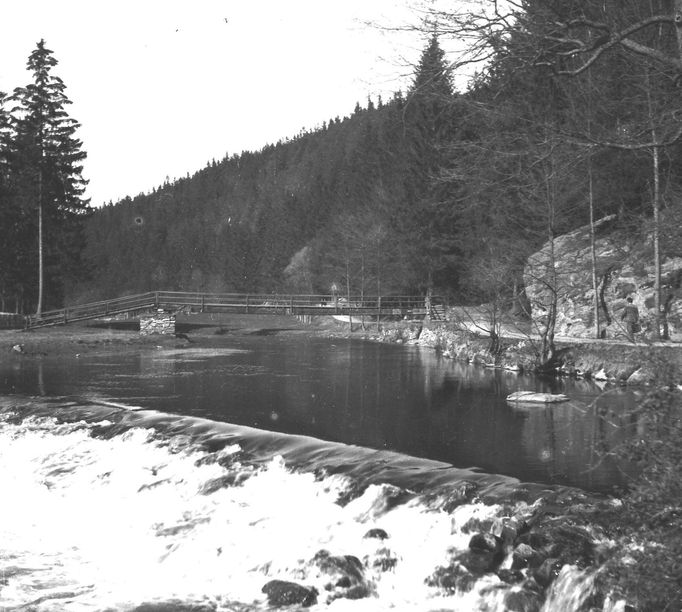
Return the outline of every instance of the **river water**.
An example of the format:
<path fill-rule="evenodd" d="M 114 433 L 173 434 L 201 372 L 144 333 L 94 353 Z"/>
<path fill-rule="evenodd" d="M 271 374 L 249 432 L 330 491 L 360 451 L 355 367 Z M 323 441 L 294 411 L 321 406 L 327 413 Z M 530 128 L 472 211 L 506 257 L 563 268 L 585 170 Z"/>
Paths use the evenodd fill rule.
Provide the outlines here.
<path fill-rule="evenodd" d="M 440 589 L 427 579 L 470 542 L 472 518 L 482 523 L 523 511 L 544 495 L 576 487 L 599 496 L 624 483 L 618 465 L 599 457 L 621 441 L 624 409 L 635 399 L 623 390 L 603 391 L 580 381 L 548 381 L 454 363 L 427 349 L 347 340 L 252 334 L 215 337 L 180 349 L 156 348 L 55 358 L 49 356 L 17 358 L 0 372 L 0 610 L 50 611 L 265 610 L 269 605 L 261 587 L 275 578 L 317 588 L 317 609 L 365 611 L 507 610 L 512 587 L 490 573 L 465 592 Z M 567 566 L 546 599 L 545 610 L 576 610 L 576 593 L 586 596 L 590 576 Z M 365 598 L 356 599 L 335 582 L 320 554 L 336 559 L 351 556 L 360 560 Z M 519 409 L 504 402 L 510 392 L 524 389 L 567 393 L 569 403 Z"/>

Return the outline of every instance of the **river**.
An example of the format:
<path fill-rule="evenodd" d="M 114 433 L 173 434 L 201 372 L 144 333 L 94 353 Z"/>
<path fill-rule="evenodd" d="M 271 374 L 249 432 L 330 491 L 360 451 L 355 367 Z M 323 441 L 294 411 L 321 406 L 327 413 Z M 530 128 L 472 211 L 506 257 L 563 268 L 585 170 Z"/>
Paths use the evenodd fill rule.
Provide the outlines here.
<path fill-rule="evenodd" d="M 632 394 L 615 388 L 606 392 L 587 382 L 544 380 L 454 363 L 425 348 L 283 334 L 220 335 L 182 348 L 143 348 L 133 351 L 17 359 L 0 369 L 0 610 L 70 611 L 263 610 L 269 606 L 261 587 L 273 580 L 285 580 L 317 588 L 316 610 L 506 610 L 510 587 L 488 573 L 467 591 L 437 588 L 428 578 L 457 551 L 468 548 L 471 521 L 491 521 L 528 507 L 547 492 L 576 487 L 598 497 L 624 483 L 618 465 L 600 456 L 621 441 L 624 409 L 634 401 Z M 571 398 L 566 403 L 522 409 L 508 405 L 504 397 L 516 390 L 563 392 Z M 553 610 L 574 610 L 570 593 L 590 577 L 579 573 L 564 576 L 544 603 Z M 359 559 L 362 597 L 334 577 L 327 559 Z"/>

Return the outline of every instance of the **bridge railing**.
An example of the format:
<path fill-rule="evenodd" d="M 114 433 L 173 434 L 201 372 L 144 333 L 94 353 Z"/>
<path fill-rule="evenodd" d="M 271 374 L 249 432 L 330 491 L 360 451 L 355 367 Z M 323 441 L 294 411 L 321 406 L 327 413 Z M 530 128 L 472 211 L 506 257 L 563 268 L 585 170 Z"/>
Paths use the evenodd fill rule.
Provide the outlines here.
<path fill-rule="evenodd" d="M 156 305 L 154 292 L 127 296 L 119 298 L 71 306 L 61 309 L 45 311 L 39 316 L 30 315 L 26 318 L 28 327 L 57 324 L 108 316 L 136 310 L 143 310 Z"/>
<path fill-rule="evenodd" d="M 308 308 L 316 309 L 323 308 L 346 311 L 351 310 L 392 311 L 425 310 L 425 299 L 421 296 L 377 296 L 314 294 L 305 295 L 261 293 L 246 294 L 238 293 L 205 293 L 160 291 L 155 293 L 158 306 L 175 308 L 190 307 L 208 311 L 217 309 L 234 308 L 245 310 L 251 309 L 263 311 L 296 310 Z"/>
<path fill-rule="evenodd" d="M 243 313 L 330 314 L 420 316 L 426 315 L 426 305 L 424 296 L 376 296 L 313 294 L 305 295 L 262 293 L 249 294 L 166 291 L 155 291 L 112 299 L 71 306 L 61 309 L 46 311 L 39 316 L 29 315 L 26 322 L 28 327 L 60 324 L 75 321 L 112 316 L 124 313 L 134 313 L 156 308 L 179 311 L 186 310 L 192 312 L 239 312 Z M 439 298 L 432 298 L 433 303 L 437 302 Z"/>

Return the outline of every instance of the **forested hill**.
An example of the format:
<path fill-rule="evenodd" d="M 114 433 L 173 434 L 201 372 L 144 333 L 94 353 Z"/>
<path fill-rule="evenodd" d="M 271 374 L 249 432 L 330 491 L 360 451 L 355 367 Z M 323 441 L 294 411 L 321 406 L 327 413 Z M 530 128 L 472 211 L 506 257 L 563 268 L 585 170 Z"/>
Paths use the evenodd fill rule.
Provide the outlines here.
<path fill-rule="evenodd" d="M 255 152 L 247 152 L 212 163 L 194 175 L 163 185 L 149 194 L 129 198 L 96 211 L 88 221 L 86 258 L 93 272 L 89 281 L 80 287 L 79 300 L 157 289 L 208 291 L 287 291 L 328 293 L 332 282 L 355 294 L 424 290 L 430 277 L 443 281 L 455 269 L 447 257 L 439 256 L 437 266 L 430 250 L 446 226 L 437 213 L 432 182 L 443 162 L 440 145 L 460 128 L 452 117 L 456 99 L 436 38 L 426 48 L 409 97 L 398 93 L 388 103 L 368 101 L 364 108 L 358 104 L 350 117 L 332 119 L 322 127 Z"/>
<path fill-rule="evenodd" d="M 501 29 L 483 13 L 472 30 L 492 58 L 467 92 L 454 92 L 448 68 L 436 34 L 428 41 L 409 89 L 386 102 L 369 101 L 346 118 L 331 120 L 320 128 L 254 152 L 232 156 L 156 190 L 97 210 L 87 221 L 85 258 L 91 277 L 73 288 L 71 302 L 151 290 L 328 292 L 332 283 L 353 294 L 437 291 L 480 303 L 516 294 L 522 283 L 522 271 L 528 255 L 556 236 L 608 214 L 618 214 L 618 229 L 637 240 L 655 238 L 659 255 L 679 251 L 680 136 L 679 87 L 682 62 L 677 49 L 674 16 L 666 2 L 639 4 L 627 12 L 608 2 L 555 3 L 529 2 Z M 465 32 L 472 22 L 435 14 L 454 32 Z M 486 26 L 497 34 L 486 39 Z"/>
<path fill-rule="evenodd" d="M 96 272 L 92 280 L 97 296 L 105 297 L 158 288 L 215 291 L 328 291 L 330 282 L 345 283 L 346 263 L 351 267 L 352 291 L 361 291 L 360 259 L 365 256 L 365 290 L 375 292 L 378 265 L 385 269 L 378 280 L 387 288 L 398 289 L 415 280 L 409 277 L 407 256 L 398 264 L 396 237 L 404 228 L 395 220 L 425 189 L 424 175 L 418 171 L 418 137 L 406 122 L 405 100 L 398 95 L 387 104 L 357 110 L 348 118 L 331 120 L 323 127 L 253 153 L 247 152 L 213 163 L 191 176 L 163 185 L 149 194 L 126 199 L 97 211 L 88 222 L 86 255 Z"/>

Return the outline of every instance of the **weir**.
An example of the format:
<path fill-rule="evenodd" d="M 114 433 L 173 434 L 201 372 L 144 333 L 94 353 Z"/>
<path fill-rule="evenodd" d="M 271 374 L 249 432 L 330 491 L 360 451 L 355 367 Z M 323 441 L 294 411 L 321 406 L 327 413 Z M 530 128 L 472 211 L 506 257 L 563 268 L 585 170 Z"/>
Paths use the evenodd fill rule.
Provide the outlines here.
<path fill-rule="evenodd" d="M 0 458 L 0 483 L 13 502 L 0 508 L 0 554 L 12 559 L 2 592 L 3 603 L 14 609 L 75 612 L 86 608 L 116 610 L 271 610 L 273 601 L 266 587 L 281 584 L 312 592 L 319 606 L 362 612 L 438 609 L 504 612 L 518 609 L 567 612 L 577 610 L 593 591 L 592 571 L 565 564 L 555 584 L 544 589 L 525 587 L 526 575 L 519 569 L 516 584 L 499 579 L 492 569 L 507 567 L 514 559 L 509 540 L 484 570 L 471 547 L 472 538 L 484 524 L 511 526 L 515 520 L 531 516 L 538 505 L 512 499 L 529 492 L 527 483 L 385 452 L 329 443 L 302 436 L 278 435 L 265 431 L 153 411 L 139 411 L 54 399 L 15 401 L 0 409 L 0 439 L 6 452 Z M 409 485 L 417 470 L 420 490 Z M 550 495 L 549 489 L 537 487 L 536 494 Z M 498 499 L 485 499 L 492 487 Z"/>

